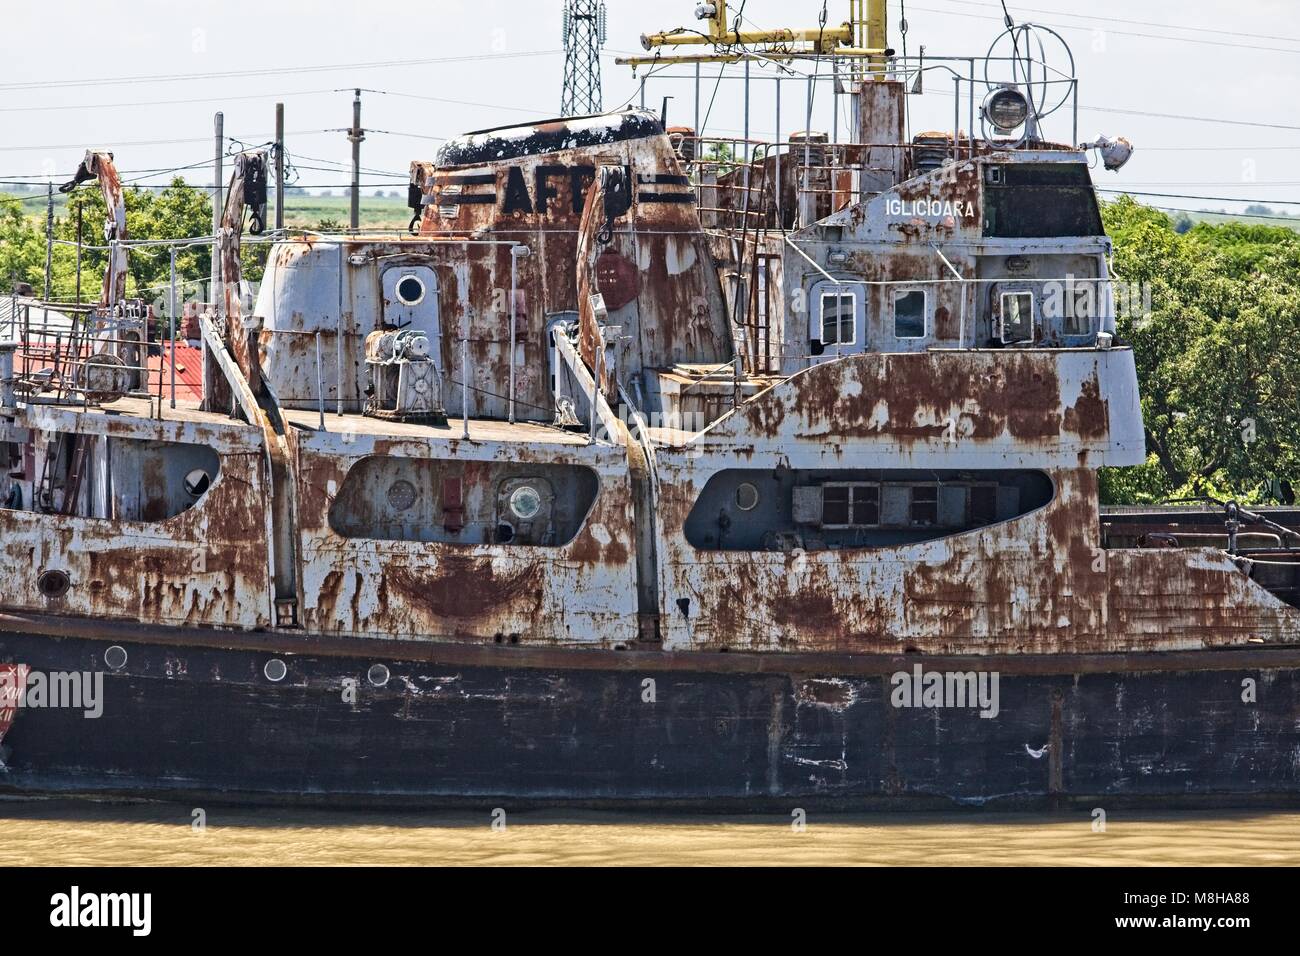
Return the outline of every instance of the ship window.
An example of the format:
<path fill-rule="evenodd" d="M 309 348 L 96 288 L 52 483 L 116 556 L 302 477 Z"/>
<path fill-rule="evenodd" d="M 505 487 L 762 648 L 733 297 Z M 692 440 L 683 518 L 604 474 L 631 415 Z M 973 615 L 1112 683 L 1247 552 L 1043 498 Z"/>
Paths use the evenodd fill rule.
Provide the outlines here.
<path fill-rule="evenodd" d="M 409 306 L 417 305 L 423 300 L 425 293 L 424 283 L 417 277 L 413 275 L 408 275 L 401 278 L 396 287 L 397 297 L 402 304 Z"/>
<path fill-rule="evenodd" d="M 995 485 L 977 485 L 971 487 L 969 491 L 969 520 L 972 525 L 983 525 L 995 523 L 997 514 L 997 490 Z"/>
<path fill-rule="evenodd" d="M 936 525 L 938 520 L 938 487 L 933 485 L 917 485 L 910 488 L 911 493 L 909 519 L 912 525 Z"/>
<path fill-rule="evenodd" d="M 211 478 L 207 471 L 200 469 L 193 469 L 186 474 L 183 480 L 183 486 L 187 494 L 193 499 L 201 497 L 207 490 L 211 483 Z"/>
<path fill-rule="evenodd" d="M 875 484 L 828 484 L 823 487 L 822 514 L 822 527 L 872 527 L 880 525 L 879 508 L 880 488 Z"/>
<path fill-rule="evenodd" d="M 923 338 L 926 334 L 927 294 L 924 290 L 899 291 L 893 292 L 894 334 L 896 338 Z"/>
<path fill-rule="evenodd" d="M 823 345 L 851 345 L 856 343 L 856 308 L 854 292 L 823 292 L 820 298 L 821 318 L 821 335 L 820 340 Z"/>
<path fill-rule="evenodd" d="M 1003 343 L 1032 341 L 1034 332 L 1034 298 L 1032 293 L 1027 291 L 1004 292 L 1001 297 L 1000 331 L 999 336 Z"/>
<path fill-rule="evenodd" d="M 1096 314 L 1096 283 L 1085 282 L 1078 284 L 1067 284 L 1063 302 L 1064 312 L 1062 326 L 1062 333 L 1068 335 L 1084 335 L 1090 332 L 1093 318 Z"/>

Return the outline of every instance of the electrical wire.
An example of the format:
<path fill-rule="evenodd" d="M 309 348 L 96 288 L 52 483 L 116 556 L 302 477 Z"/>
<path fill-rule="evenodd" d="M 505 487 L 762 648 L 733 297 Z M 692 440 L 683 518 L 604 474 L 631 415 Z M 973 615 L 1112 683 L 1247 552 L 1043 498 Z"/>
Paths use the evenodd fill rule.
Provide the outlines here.
<path fill-rule="evenodd" d="M 1150 26 L 1168 30 L 1175 30 L 1211 34 L 1217 36 L 1236 36 L 1246 38 L 1300 43 L 1300 38 L 1275 36 L 1216 29 L 1193 27 L 1148 21 L 1134 20 L 1115 17 L 1068 13 L 1063 11 L 1038 8 L 1020 7 L 1024 11 L 1032 13 L 1042 13 L 1054 16 L 1062 16 L 1073 19 L 1084 19 L 1143 26 Z M 977 0 L 943 0 L 946 2 L 968 6 L 985 6 Z"/>
<path fill-rule="evenodd" d="M 510 53 L 484 54 L 399 60 L 388 60 L 347 63 L 332 63 L 313 66 L 268 68 L 237 71 L 195 72 L 172 74 L 139 75 L 126 77 L 116 76 L 74 80 L 46 80 L 10 83 L 0 83 L 0 90 L 18 90 L 123 85 L 156 82 L 177 82 L 210 79 L 228 80 L 234 78 L 300 74 L 304 73 L 417 66 L 548 56 L 564 52 L 560 50 L 539 50 Z"/>
<path fill-rule="evenodd" d="M 1255 51 L 1300 54 L 1300 49 L 1256 46 L 1213 40 L 1116 30 L 1108 30 L 1109 33 L 1146 39 L 1167 40 L 1209 45 Z M 919 9 L 949 16 L 956 16 L 987 20 L 997 19 L 985 14 L 968 13 L 929 7 L 915 7 Z M 1079 25 L 1045 23 L 1041 25 L 1057 29 L 1090 32 L 1095 32 L 1096 28 Z M 964 0 L 947 0 L 947 2 L 964 2 Z"/>

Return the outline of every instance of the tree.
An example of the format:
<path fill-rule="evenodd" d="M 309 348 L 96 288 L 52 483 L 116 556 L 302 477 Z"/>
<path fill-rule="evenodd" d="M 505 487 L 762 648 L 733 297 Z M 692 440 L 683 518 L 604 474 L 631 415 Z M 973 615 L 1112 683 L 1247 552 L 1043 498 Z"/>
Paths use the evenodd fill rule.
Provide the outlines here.
<path fill-rule="evenodd" d="M 211 199 L 203 192 L 176 178 L 160 192 L 133 187 L 124 190 L 128 239 L 176 239 L 211 235 Z M 86 185 L 69 195 L 64 216 L 55 222 L 55 237 L 76 243 L 78 210 L 81 214 L 83 298 L 93 301 L 108 260 L 103 247 L 107 209 L 97 185 Z M 167 247 L 132 247 L 128 255 L 127 295 L 152 301 L 164 294 L 169 281 L 169 257 Z M 183 292 L 193 294 L 206 287 L 211 267 L 211 246 L 205 243 L 177 248 L 178 283 L 184 281 Z M 71 298 L 75 288 L 76 246 L 58 246 L 54 288 L 55 297 Z"/>
<path fill-rule="evenodd" d="M 1300 478 L 1300 236 L 1286 228 L 1238 224 L 1199 224 L 1181 236 L 1168 216 L 1125 197 L 1105 207 L 1106 228 L 1114 241 L 1116 278 L 1150 287 L 1151 313 L 1118 315 L 1120 337 L 1134 346 L 1150 461 L 1137 469 L 1103 472 L 1102 485 L 1106 501 L 1142 501 L 1207 494 L 1251 501 L 1292 496 Z"/>
<path fill-rule="evenodd" d="M 19 282 L 30 283 L 34 289 L 42 290 L 46 247 L 43 231 L 25 207 L 33 204 L 24 204 L 16 197 L 0 194 L 0 291 L 7 293 Z"/>

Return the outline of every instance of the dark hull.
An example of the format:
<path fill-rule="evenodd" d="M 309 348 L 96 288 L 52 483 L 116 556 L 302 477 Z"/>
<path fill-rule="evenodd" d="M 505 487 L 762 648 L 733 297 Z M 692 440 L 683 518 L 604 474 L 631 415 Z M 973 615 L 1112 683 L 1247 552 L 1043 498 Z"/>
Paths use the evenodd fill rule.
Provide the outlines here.
<path fill-rule="evenodd" d="M 75 709 L 20 709 L 3 741 L 0 794 L 56 794 L 365 805 L 616 805 L 724 809 L 1116 806 L 1136 804 L 1300 805 L 1300 648 L 1281 648 L 1134 656 L 1112 655 L 971 659 L 865 656 L 823 658 L 569 650 L 366 642 L 115 627 L 93 622 L 7 620 L 0 631 L 0 661 L 23 663 L 38 671 L 105 671 L 103 715 L 91 720 Z M 998 670 L 1000 714 L 988 720 L 970 708 L 910 709 L 892 706 L 890 675 L 920 662 L 929 670 Z M 125 668 L 108 672 L 103 652 L 115 643 L 129 651 Z M 274 684 L 262 672 L 271 657 L 287 661 L 288 676 Z M 371 664 L 385 663 L 392 675 L 382 689 L 366 679 Z M 1257 681 L 1257 703 L 1241 701 L 1245 677 Z M 343 700 L 348 679 L 357 682 L 355 703 Z M 643 701 L 647 678 L 654 680 L 655 703 Z"/>

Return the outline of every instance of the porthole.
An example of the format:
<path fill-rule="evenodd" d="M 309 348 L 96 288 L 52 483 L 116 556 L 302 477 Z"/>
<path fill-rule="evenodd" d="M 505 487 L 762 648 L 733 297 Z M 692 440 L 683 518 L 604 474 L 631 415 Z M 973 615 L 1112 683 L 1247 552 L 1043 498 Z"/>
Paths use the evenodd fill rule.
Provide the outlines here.
<path fill-rule="evenodd" d="M 70 579 L 66 572 L 59 570 L 47 570 L 40 574 L 37 582 L 40 593 L 47 598 L 57 598 L 62 596 L 70 589 Z"/>
<path fill-rule="evenodd" d="M 541 496 L 536 489 L 530 486 L 522 486 L 512 492 L 509 499 L 509 507 L 512 513 L 520 520 L 529 520 L 535 517 L 541 509 Z"/>
<path fill-rule="evenodd" d="M 736 488 L 736 504 L 739 509 L 743 511 L 751 511 L 756 507 L 759 501 L 759 493 L 757 488 L 754 484 L 747 482 L 743 482 Z"/>
<path fill-rule="evenodd" d="M 120 670 L 126 665 L 128 657 L 126 650 L 119 645 L 113 645 L 106 649 L 104 653 L 104 659 L 105 663 L 111 670 L 116 671 Z"/>
<path fill-rule="evenodd" d="M 197 499 L 207 491 L 211 483 L 211 476 L 202 469 L 193 469 L 185 475 L 183 482 L 185 490 L 193 499 Z"/>
<path fill-rule="evenodd" d="M 367 676 L 370 683 L 377 687 L 384 687 L 388 682 L 390 678 L 390 672 L 388 667 L 380 662 L 371 666 L 368 671 Z"/>
<path fill-rule="evenodd" d="M 402 276 L 396 287 L 396 296 L 403 305 L 412 306 L 420 304 L 425 296 L 426 291 L 424 283 L 416 276 L 412 275 Z"/>
<path fill-rule="evenodd" d="M 272 682 L 278 682 L 284 679 L 287 674 L 287 666 L 283 660 L 277 659 L 270 659 L 264 666 L 264 674 L 266 678 Z"/>
<path fill-rule="evenodd" d="M 417 490 L 412 483 L 404 479 L 398 479 L 389 486 L 387 493 L 387 500 L 392 509 L 399 512 L 407 510 L 413 506 L 417 497 Z"/>

